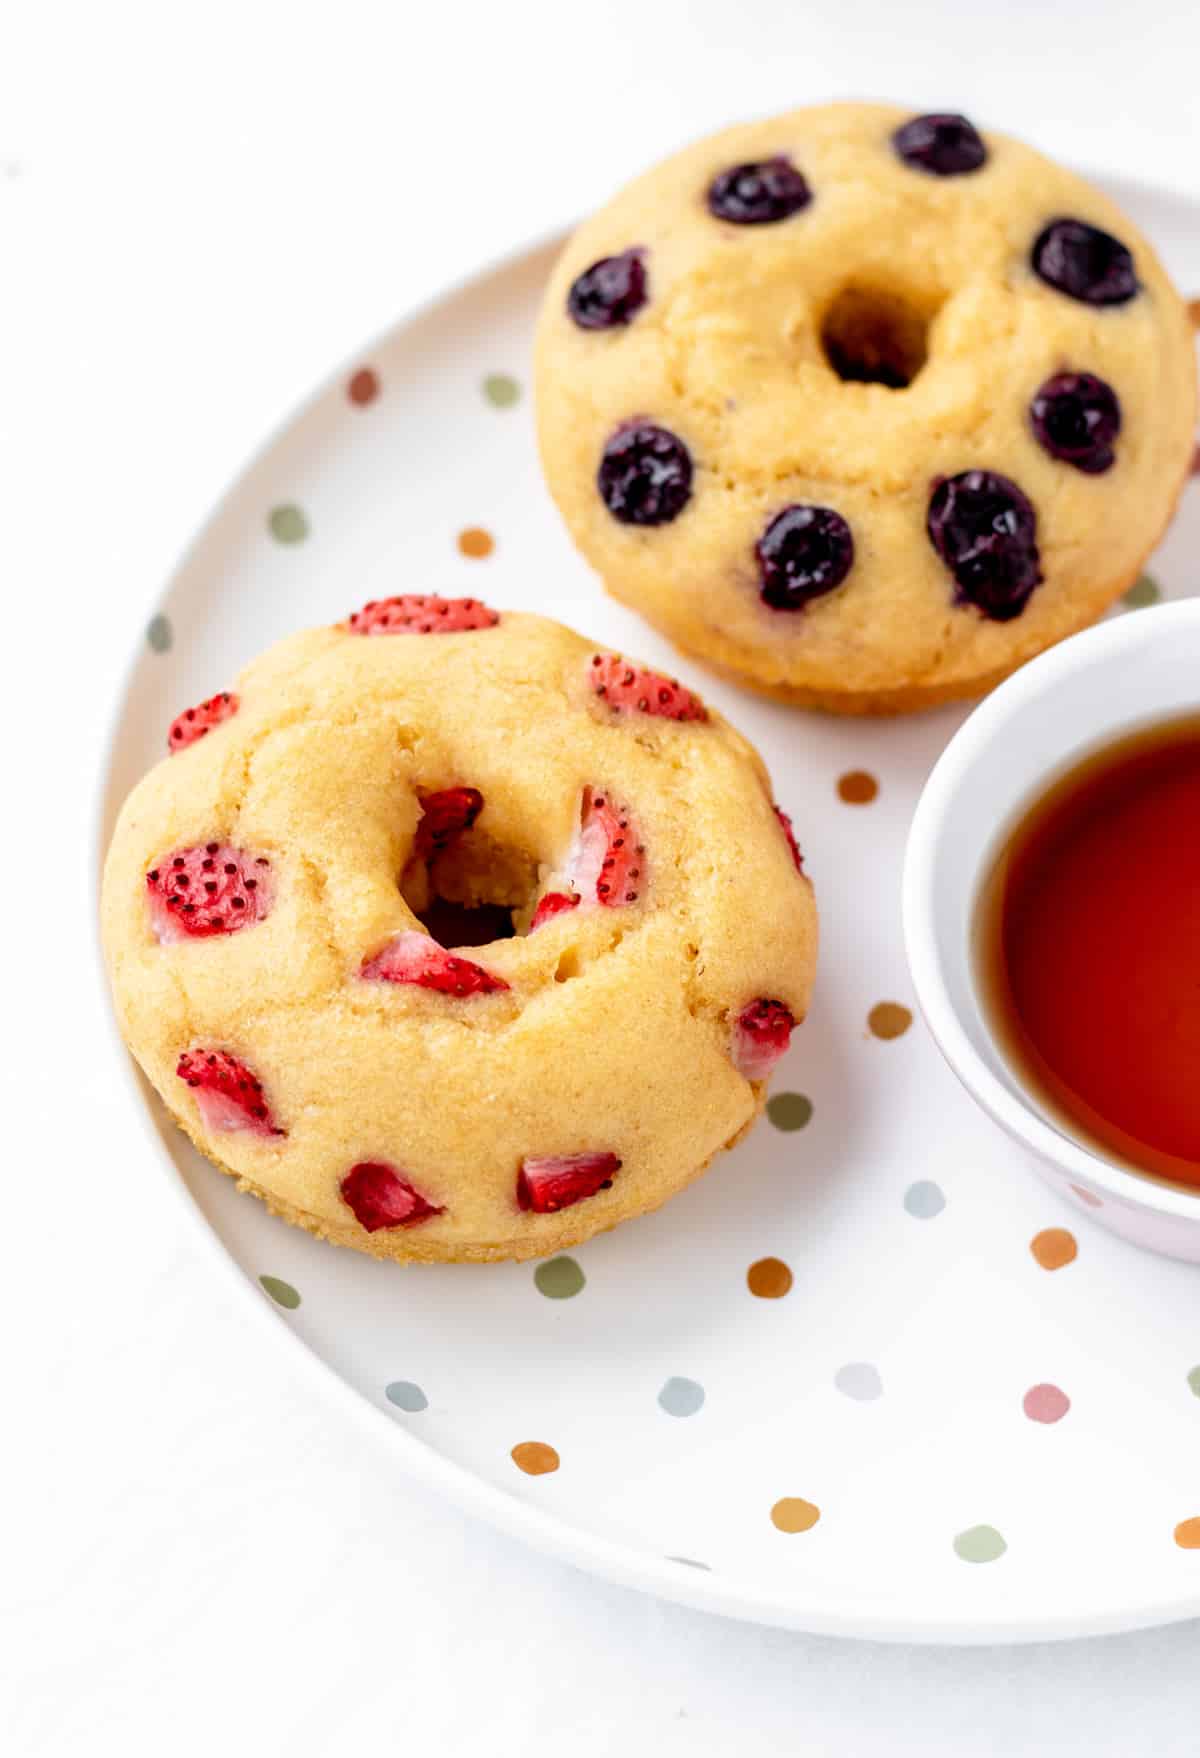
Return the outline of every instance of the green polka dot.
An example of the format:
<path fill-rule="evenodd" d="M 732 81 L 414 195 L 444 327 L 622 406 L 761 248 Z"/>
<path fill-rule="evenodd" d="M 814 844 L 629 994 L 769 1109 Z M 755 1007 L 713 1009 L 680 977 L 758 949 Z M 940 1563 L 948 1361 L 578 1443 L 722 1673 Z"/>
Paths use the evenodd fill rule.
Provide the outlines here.
<path fill-rule="evenodd" d="M 286 1309 L 291 1310 L 298 1308 L 301 1303 L 301 1296 L 293 1286 L 284 1280 L 268 1275 L 260 1275 L 259 1280 L 264 1290 L 277 1304 Z"/>
<path fill-rule="evenodd" d="M 568 1256 L 559 1256 L 538 1265 L 534 1273 L 534 1281 L 539 1291 L 548 1298 L 557 1300 L 570 1298 L 578 1294 L 584 1287 L 586 1279 L 583 1271 L 576 1261 Z"/>
<path fill-rule="evenodd" d="M 487 401 L 495 408 L 504 409 L 511 407 L 519 401 L 521 393 L 518 381 L 510 375 L 502 373 L 492 373 L 485 377 L 482 384 L 483 393 Z"/>
<path fill-rule="evenodd" d="M 157 654 L 164 654 L 170 650 L 173 642 L 173 630 L 169 619 L 164 613 L 158 613 L 150 620 L 146 630 L 146 640 L 151 650 Z"/>
<path fill-rule="evenodd" d="M 1158 603 L 1162 596 L 1161 589 L 1155 579 L 1148 574 L 1143 574 L 1123 596 L 1122 603 L 1129 609 L 1145 608 Z"/>
<path fill-rule="evenodd" d="M 795 1092 L 780 1092 L 770 1098 L 767 1105 L 767 1114 L 770 1121 L 776 1128 L 786 1132 L 795 1131 L 803 1128 L 810 1122 L 813 1112 L 812 1102 L 807 1095 Z"/>
<path fill-rule="evenodd" d="M 988 1525 L 978 1525 L 962 1532 L 953 1539 L 953 1549 L 962 1560 L 972 1563 L 986 1563 L 996 1560 L 1004 1554 L 1007 1548 L 1006 1542 L 997 1529 Z"/>
<path fill-rule="evenodd" d="M 272 536 L 280 543 L 291 545 L 302 542 L 309 535 L 309 524 L 306 516 L 300 507 L 291 503 L 284 503 L 271 509 L 268 519 L 268 526 Z"/>
<path fill-rule="evenodd" d="M 1188 1384 L 1193 1394 L 1200 1398 L 1200 1364 L 1191 1369 L 1187 1377 Z"/>

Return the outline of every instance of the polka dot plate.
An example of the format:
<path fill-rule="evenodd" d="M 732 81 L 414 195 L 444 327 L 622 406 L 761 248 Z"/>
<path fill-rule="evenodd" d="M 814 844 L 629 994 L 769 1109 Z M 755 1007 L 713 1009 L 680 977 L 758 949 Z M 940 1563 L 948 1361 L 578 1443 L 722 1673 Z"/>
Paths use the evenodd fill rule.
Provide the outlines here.
<path fill-rule="evenodd" d="M 748 695 L 685 661 L 603 593 L 570 546 L 538 478 L 528 386 L 530 330 L 553 250 L 521 254 L 399 325 L 330 379 L 242 473 L 148 613 L 112 752 L 108 812 L 157 755 L 178 709 L 227 685 L 242 662 L 293 627 L 340 618 L 371 597 L 428 590 L 546 612 L 685 678 L 742 726 L 767 756 L 780 805 L 793 816 L 821 907 L 822 959 L 814 1005 L 777 1074 L 767 1116 L 748 1140 L 660 1213 L 540 1265 L 401 1269 L 323 1245 L 275 1220 L 196 1155 L 142 1089 L 164 1156 L 245 1292 L 314 1363 L 313 1387 L 363 1424 L 363 1438 L 472 1512 L 602 1575 L 701 1607 L 809 1630 L 908 1640 L 1015 1640 L 1125 1628 L 1200 1614 L 1200 1284 L 1195 1268 L 1138 1254 L 1053 1195 L 957 1086 L 914 1013 L 900 933 L 899 877 L 906 830 L 922 782 L 965 710 L 876 724 L 806 716 Z M 1117 189 L 1186 285 L 1200 288 L 1200 213 L 1177 198 L 1129 187 Z M 1200 482 L 1194 482 L 1149 575 L 1114 614 L 1151 614 L 1154 600 L 1189 590 L 1200 536 Z"/>

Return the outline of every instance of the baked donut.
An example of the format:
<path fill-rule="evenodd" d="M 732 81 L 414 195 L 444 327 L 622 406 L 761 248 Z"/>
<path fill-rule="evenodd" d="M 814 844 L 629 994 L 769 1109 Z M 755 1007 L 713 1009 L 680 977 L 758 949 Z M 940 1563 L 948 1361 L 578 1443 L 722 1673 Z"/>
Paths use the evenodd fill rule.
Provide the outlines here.
<path fill-rule="evenodd" d="M 103 931 L 119 1022 L 132 1052 L 176 1119 L 206 1156 L 291 1222 L 379 1257 L 449 1261 L 538 1257 L 661 1204 L 751 1126 L 764 1100 L 766 1078 L 807 1006 L 816 952 L 816 909 L 787 820 L 773 805 L 768 777 L 753 747 L 690 691 L 538 616 L 493 612 L 474 600 L 404 597 L 370 604 L 343 625 L 303 632 L 271 648 L 227 691 L 175 721 L 166 758 L 135 787 L 119 817 L 103 875 Z"/>
<path fill-rule="evenodd" d="M 837 103 L 731 129 L 689 148 L 634 181 L 575 233 L 558 262 L 546 295 L 536 345 L 537 420 L 545 478 L 574 539 L 613 595 L 643 614 L 682 648 L 760 690 L 800 704 L 854 712 L 906 710 L 983 691 L 1033 655 L 1092 620 L 1133 581 L 1165 526 L 1190 464 L 1196 411 L 1196 363 L 1186 311 L 1149 244 L 1105 195 L 1022 144 L 951 115 L 917 116 L 885 105 Z"/>

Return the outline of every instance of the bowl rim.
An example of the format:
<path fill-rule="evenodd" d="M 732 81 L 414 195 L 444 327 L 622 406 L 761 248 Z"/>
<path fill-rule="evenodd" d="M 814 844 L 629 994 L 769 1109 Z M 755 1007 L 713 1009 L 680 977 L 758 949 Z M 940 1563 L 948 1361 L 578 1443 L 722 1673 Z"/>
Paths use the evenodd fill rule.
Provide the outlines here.
<path fill-rule="evenodd" d="M 1066 678 L 1124 652 L 1179 639 L 1185 631 L 1200 637 L 1200 598 L 1153 607 L 1146 613 L 1104 622 L 1069 638 L 1029 662 L 994 690 L 973 712 L 944 749 L 922 790 L 910 827 L 904 858 L 901 907 L 905 947 L 919 1008 L 940 1051 L 964 1087 L 986 1113 L 1018 1142 L 1089 1189 L 1093 1186 L 1130 1207 L 1188 1221 L 1200 1228 L 1200 1195 L 1126 1169 L 1054 1127 L 1000 1080 L 973 1045 L 949 990 L 936 919 L 936 881 L 939 855 L 956 823 L 955 797 L 986 748 L 1036 700 L 1042 698 Z M 1050 762 L 1042 775 L 1049 782 L 1056 764 Z M 1110 731 L 1117 736 L 1122 724 L 1113 721 Z M 997 1043 L 997 1052 L 1007 1064 L 1010 1060 Z M 1104 742 L 1103 730 L 1090 743 Z"/>

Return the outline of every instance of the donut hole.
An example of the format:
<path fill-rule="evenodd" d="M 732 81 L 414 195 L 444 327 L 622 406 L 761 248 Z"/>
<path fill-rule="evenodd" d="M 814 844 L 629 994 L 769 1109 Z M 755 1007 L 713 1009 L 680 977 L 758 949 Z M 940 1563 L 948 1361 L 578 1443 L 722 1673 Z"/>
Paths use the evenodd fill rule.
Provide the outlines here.
<path fill-rule="evenodd" d="M 537 866 L 533 858 L 520 850 L 499 843 L 477 829 L 461 836 L 427 862 L 411 862 L 403 877 L 401 891 L 410 909 L 438 944 L 451 949 L 481 946 L 516 935 L 514 916 L 524 910 L 532 898 L 537 884 Z"/>
<path fill-rule="evenodd" d="M 435 896 L 424 909 L 414 912 L 425 929 L 438 944 L 448 949 L 484 946 L 492 942 L 514 937 L 515 929 L 512 910 L 496 904 L 484 904 L 473 906 Z"/>
<path fill-rule="evenodd" d="M 896 391 L 908 387 L 920 372 L 928 357 L 928 332 L 937 307 L 902 289 L 850 284 L 841 289 L 825 312 L 820 331 L 822 346 L 830 368 L 842 382 L 879 384 Z"/>

